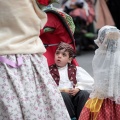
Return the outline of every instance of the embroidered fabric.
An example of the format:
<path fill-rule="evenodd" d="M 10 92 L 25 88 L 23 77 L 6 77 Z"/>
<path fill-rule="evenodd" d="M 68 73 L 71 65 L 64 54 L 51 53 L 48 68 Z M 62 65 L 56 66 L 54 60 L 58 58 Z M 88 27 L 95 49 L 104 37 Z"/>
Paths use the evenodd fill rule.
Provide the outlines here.
<path fill-rule="evenodd" d="M 98 37 L 95 41 L 95 42 L 98 46 L 98 48 L 95 52 L 95 55 L 92 62 L 93 68 L 94 79 L 95 81 L 94 85 L 94 89 L 91 94 L 90 97 L 91 98 L 96 98 L 103 99 L 108 98 L 114 101 L 119 104 L 120 104 L 120 32 L 116 27 L 110 26 L 104 26 L 99 30 Z"/>

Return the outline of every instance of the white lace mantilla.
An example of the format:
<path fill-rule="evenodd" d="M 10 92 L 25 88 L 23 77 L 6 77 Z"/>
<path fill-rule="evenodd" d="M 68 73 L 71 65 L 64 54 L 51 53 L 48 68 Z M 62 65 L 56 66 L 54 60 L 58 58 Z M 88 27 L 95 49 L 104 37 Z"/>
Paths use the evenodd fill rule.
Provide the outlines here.
<path fill-rule="evenodd" d="M 91 98 L 95 98 L 96 97 L 102 99 L 106 98 L 110 98 L 112 100 L 116 101 L 116 103 L 120 104 L 120 31 L 115 27 L 110 26 L 106 26 L 102 28 L 101 28 L 98 34 L 98 38 L 95 41 L 99 48 L 95 51 L 95 56 L 94 56 L 92 64 L 93 65 L 94 81 L 95 79 L 94 89 L 90 96 Z"/>

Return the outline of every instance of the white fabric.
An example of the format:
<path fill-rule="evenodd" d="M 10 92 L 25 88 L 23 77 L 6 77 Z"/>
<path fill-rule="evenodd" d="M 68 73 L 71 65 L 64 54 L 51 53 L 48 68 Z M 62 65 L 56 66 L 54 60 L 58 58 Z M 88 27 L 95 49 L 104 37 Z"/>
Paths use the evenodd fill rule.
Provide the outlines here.
<path fill-rule="evenodd" d="M 65 6 L 69 8 L 71 8 L 70 5 L 72 4 L 70 0 L 69 0 L 65 3 L 64 7 Z"/>
<path fill-rule="evenodd" d="M 59 85 L 59 89 L 70 88 L 74 87 L 73 86 L 71 81 L 69 80 L 68 75 L 68 66 L 66 66 L 62 68 L 58 68 L 59 73 L 60 77 Z"/>
<path fill-rule="evenodd" d="M 91 98 L 95 98 L 96 97 L 100 99 L 109 98 L 112 100 L 116 101 L 116 103 L 120 104 L 120 34 L 119 30 L 115 27 L 111 26 L 105 26 L 99 30 L 98 37 L 95 41 L 99 48 L 95 51 L 95 55 L 92 62 L 93 66 L 94 80 L 95 80 L 94 89 L 90 96 Z"/>
<path fill-rule="evenodd" d="M 47 18 L 46 13 L 42 12 L 38 7 L 35 0 L 0 0 L 0 55 L 7 54 L 17 54 L 22 53 L 20 54 L 33 53 L 43 53 L 46 51 L 43 44 L 40 39 L 39 36 L 40 32 L 40 28 L 41 30 L 45 24 L 47 20 Z"/>
<path fill-rule="evenodd" d="M 75 88 L 79 88 L 81 90 L 86 90 L 91 91 L 93 86 L 94 82 L 93 78 L 86 72 L 83 68 L 76 66 L 77 70 L 76 73 L 76 77 L 77 83 Z M 68 76 L 68 67 L 66 64 L 66 66 L 62 68 L 58 68 L 59 73 L 60 77 L 59 87 L 60 89 L 67 88 L 72 88 L 73 84 L 69 79 Z"/>
<path fill-rule="evenodd" d="M 82 0 L 76 0 L 76 3 L 84 3 L 86 1 Z"/>
<path fill-rule="evenodd" d="M 10 60 L 15 63 L 17 63 L 17 59 L 18 57 L 22 57 L 23 61 L 23 65 L 17 69 L 16 68 L 12 68 L 8 65 L 0 62 L 0 74 L 1 72 L 0 79 L 0 120 L 71 120 L 68 113 L 62 97 L 60 92 L 57 86 L 49 72 L 49 68 L 48 67 L 46 58 L 42 55 L 41 56 L 37 54 L 29 54 L 27 55 L 6 55 L 2 56 Z"/>
<path fill-rule="evenodd" d="M 100 47 L 102 43 L 103 42 L 107 32 L 109 31 L 105 30 L 109 28 L 109 27 L 117 29 L 116 28 L 115 26 L 111 26 L 107 25 L 103 27 L 99 30 L 98 34 L 98 38 L 95 40 L 95 44 L 96 43 L 98 47 Z M 112 35 L 112 37 L 113 37 L 113 36 Z"/>
<path fill-rule="evenodd" d="M 85 1 L 84 0 L 84 4 L 83 8 L 85 9 L 87 17 L 88 15 L 89 17 L 89 7 L 87 2 Z"/>

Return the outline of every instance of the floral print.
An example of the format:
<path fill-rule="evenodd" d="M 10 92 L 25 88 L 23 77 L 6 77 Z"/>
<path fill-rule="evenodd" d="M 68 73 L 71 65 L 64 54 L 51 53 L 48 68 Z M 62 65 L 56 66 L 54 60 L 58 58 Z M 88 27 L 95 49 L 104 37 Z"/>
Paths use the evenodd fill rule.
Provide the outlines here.
<path fill-rule="evenodd" d="M 67 111 L 60 93 L 56 85 L 49 72 L 46 59 L 43 55 L 34 54 L 32 55 L 5 55 L 4 57 L 14 62 L 17 62 L 17 57 L 22 57 L 23 61 L 23 62 L 22 66 L 18 68 L 14 68 L 6 64 L 1 62 L 0 65 L 0 73 L 1 71 L 0 78 L 0 120 L 70 120 L 70 118 Z"/>

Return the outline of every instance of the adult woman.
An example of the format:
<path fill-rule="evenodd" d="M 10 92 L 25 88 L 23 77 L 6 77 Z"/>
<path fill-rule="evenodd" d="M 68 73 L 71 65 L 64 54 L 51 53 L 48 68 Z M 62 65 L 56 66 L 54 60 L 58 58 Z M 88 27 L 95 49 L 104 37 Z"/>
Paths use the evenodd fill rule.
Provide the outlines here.
<path fill-rule="evenodd" d="M 59 91 L 56 86 L 49 72 L 46 59 L 42 54 L 46 51 L 39 37 L 39 33 L 40 29 L 42 29 L 45 24 L 47 20 L 46 13 L 42 12 L 38 6 L 37 2 L 43 6 L 49 5 L 50 0 L 12 0 L 7 1 L 5 0 L 0 0 L 0 39 L 0 73 L 1 71 L 0 80 L 0 120 L 57 120 L 69 120 L 69 117 L 61 96 Z"/>

